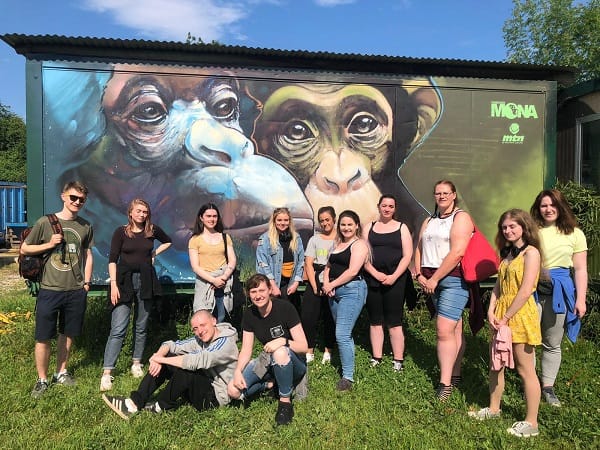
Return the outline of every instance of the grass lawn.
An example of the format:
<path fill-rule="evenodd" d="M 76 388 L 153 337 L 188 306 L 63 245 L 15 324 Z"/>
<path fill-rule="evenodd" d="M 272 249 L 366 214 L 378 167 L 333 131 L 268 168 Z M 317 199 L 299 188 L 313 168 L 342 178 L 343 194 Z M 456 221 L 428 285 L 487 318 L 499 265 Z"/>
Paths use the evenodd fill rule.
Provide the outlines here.
<path fill-rule="evenodd" d="M 246 406 L 236 405 L 201 413 L 186 405 L 171 413 L 156 415 L 141 413 L 126 421 L 114 414 L 102 401 L 99 389 L 103 352 L 109 327 L 104 298 L 90 298 L 84 333 L 76 342 L 69 367 L 79 383 L 73 388 L 54 386 L 39 400 L 31 399 L 30 393 L 36 378 L 33 354 L 34 307 L 34 299 L 28 297 L 22 281 L 15 276 L 16 264 L 0 269 L 0 313 L 16 313 L 9 324 L 0 323 L 0 380 L 3 417 L 0 423 L 0 449 L 99 449 L 116 448 L 139 449 L 196 449 L 200 448 L 237 449 L 571 449 L 600 448 L 600 351 L 592 342 L 581 340 L 574 346 L 564 343 L 563 364 L 555 387 L 564 407 L 555 409 L 542 402 L 539 417 L 541 436 L 521 440 L 505 432 L 514 421 L 523 419 L 524 407 L 518 375 L 510 370 L 507 378 L 502 418 L 480 423 L 467 417 L 467 411 L 488 405 L 487 352 L 488 333 L 484 330 L 475 338 L 468 333 L 468 345 L 463 368 L 463 384 L 459 392 L 455 391 L 448 402 L 441 404 L 434 399 L 434 387 L 438 380 L 434 325 L 425 309 L 419 309 L 407 314 L 405 370 L 401 373 L 393 373 L 388 347 L 383 365 L 376 368 L 369 367 L 368 329 L 363 315 L 355 331 L 357 357 L 356 382 L 351 393 L 338 393 L 335 388 L 339 363 L 335 353 L 333 365 L 321 366 L 319 351 L 310 368 L 310 392 L 306 401 L 295 403 L 295 420 L 287 427 L 275 427 L 276 401 L 265 396 Z M 147 353 L 151 354 L 163 340 L 189 336 L 185 313 L 162 325 L 156 321 L 151 324 Z M 126 342 L 117 367 L 113 393 L 127 395 L 138 383 L 128 373 L 131 342 Z"/>

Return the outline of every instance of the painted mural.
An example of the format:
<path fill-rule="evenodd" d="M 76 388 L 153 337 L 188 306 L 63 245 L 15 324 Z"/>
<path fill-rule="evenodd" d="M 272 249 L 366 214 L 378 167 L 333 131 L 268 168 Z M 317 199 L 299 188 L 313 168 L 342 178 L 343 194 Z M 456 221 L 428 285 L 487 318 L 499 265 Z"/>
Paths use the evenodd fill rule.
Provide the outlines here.
<path fill-rule="evenodd" d="M 160 256 L 156 269 L 164 281 L 183 282 L 193 280 L 187 255 L 187 243 L 199 206 L 210 201 L 219 205 L 227 231 L 234 239 L 242 264 L 252 268 L 255 240 L 265 229 L 274 208 L 287 205 L 302 236 L 306 238 L 314 232 L 314 217 L 320 206 L 331 205 L 339 212 L 353 208 L 365 223 L 376 220 L 379 195 L 390 191 L 398 197 L 400 219 L 415 231 L 427 215 L 433 181 L 443 178 L 454 179 L 466 204 L 479 220 L 489 220 L 486 205 L 478 203 L 492 187 L 496 204 L 512 206 L 510 193 L 503 201 L 492 178 L 473 173 L 473 150 L 478 146 L 479 171 L 517 163 L 534 169 L 521 190 L 523 195 L 535 195 L 543 183 L 542 167 L 544 134 L 541 120 L 523 134 L 518 124 L 524 120 L 498 102 L 494 110 L 477 111 L 498 101 L 485 86 L 475 93 L 448 88 L 447 81 L 424 77 L 383 79 L 289 73 L 285 79 L 267 71 L 256 71 L 181 67 L 47 62 L 42 69 L 43 110 L 42 133 L 46 207 L 50 209 L 63 182 L 80 178 L 91 190 L 83 215 L 93 223 L 96 233 L 95 282 L 104 282 L 107 276 L 106 261 L 113 229 L 122 223 L 129 200 L 141 196 L 152 205 L 153 220 L 174 239 L 173 249 Z M 544 97 L 517 92 L 517 104 L 529 104 L 541 116 L 545 110 Z M 515 140 L 527 133 L 527 143 L 505 143 L 500 132 Z M 488 121 L 495 111 L 498 117 L 477 130 L 477 122 Z M 515 122 L 514 130 L 503 122 Z M 498 183 L 506 182 L 499 173 Z"/>

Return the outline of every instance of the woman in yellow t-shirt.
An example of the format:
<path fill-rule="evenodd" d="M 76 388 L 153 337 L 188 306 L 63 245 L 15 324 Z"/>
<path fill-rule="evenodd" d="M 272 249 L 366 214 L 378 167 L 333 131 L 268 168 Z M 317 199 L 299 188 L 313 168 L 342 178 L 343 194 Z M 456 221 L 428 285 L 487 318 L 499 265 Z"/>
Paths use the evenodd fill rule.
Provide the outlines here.
<path fill-rule="evenodd" d="M 575 343 L 580 326 L 580 320 L 586 312 L 586 295 L 588 278 L 587 271 L 587 245 L 585 236 L 577 226 L 577 221 L 567 201 L 560 191 L 553 189 L 540 192 L 531 207 L 531 214 L 540 229 L 543 258 L 544 279 L 538 284 L 538 299 L 541 311 L 542 343 L 541 373 L 542 393 L 546 402 L 558 408 L 561 404 L 554 391 L 554 385 L 561 361 L 561 344 L 566 329 L 568 339 Z"/>
<path fill-rule="evenodd" d="M 194 312 L 201 309 L 211 310 L 219 322 L 224 322 L 227 313 L 231 313 L 233 306 L 232 286 L 233 282 L 233 275 L 236 265 L 236 258 L 231 237 L 223 232 L 224 228 L 219 210 L 215 204 L 208 203 L 201 206 L 198 212 L 192 236 L 189 241 L 188 247 L 191 267 L 196 276 L 195 291 L 193 305 Z"/>

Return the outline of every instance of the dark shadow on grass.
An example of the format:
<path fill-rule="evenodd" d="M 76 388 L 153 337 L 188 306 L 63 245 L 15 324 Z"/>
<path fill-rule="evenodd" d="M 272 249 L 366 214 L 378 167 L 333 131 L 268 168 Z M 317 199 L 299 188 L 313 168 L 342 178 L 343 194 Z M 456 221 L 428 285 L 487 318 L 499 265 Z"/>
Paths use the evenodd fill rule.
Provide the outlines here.
<path fill-rule="evenodd" d="M 102 365 L 105 346 L 110 331 L 111 315 L 111 308 L 106 293 L 89 298 L 84 323 L 82 335 L 75 339 L 75 346 L 84 354 L 83 358 L 70 364 L 70 369 L 74 372 L 81 367 Z M 167 293 L 163 296 L 155 298 L 153 308 L 148 326 L 147 339 L 144 354 L 144 362 L 154 353 L 161 343 L 167 340 L 183 338 L 188 336 L 179 336 L 177 328 L 178 324 L 186 325 L 189 320 L 191 308 L 191 296 L 187 294 Z M 133 317 L 132 315 L 125 340 L 119 358 L 131 358 L 132 348 L 132 333 Z"/>

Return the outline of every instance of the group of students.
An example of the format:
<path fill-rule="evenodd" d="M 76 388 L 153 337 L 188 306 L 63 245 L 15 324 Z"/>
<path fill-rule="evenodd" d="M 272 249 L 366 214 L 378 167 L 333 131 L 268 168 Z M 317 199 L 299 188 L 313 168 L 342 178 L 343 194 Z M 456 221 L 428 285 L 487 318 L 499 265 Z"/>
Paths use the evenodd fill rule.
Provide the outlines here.
<path fill-rule="evenodd" d="M 165 342 L 151 357 L 145 377 L 142 364 L 151 299 L 161 291 L 153 266 L 154 258 L 171 246 L 171 239 L 151 219 L 150 206 L 142 199 L 133 199 L 128 208 L 128 223 L 114 230 L 109 257 L 111 329 L 106 345 L 100 391 L 112 390 L 113 372 L 134 307 L 132 376 L 145 378 L 129 398 L 103 395 L 105 402 L 125 419 L 142 408 L 156 412 L 174 407 L 182 396 L 199 409 L 225 404 L 234 399 L 245 399 L 269 389 L 278 389 L 277 424 L 288 424 L 293 418 L 292 394 L 299 398 L 306 394 L 306 365 L 314 360 L 319 318 L 323 319 L 324 342 L 323 363 L 330 363 L 332 348 L 337 344 L 342 372 L 336 388 L 341 391 L 351 390 L 354 382 L 355 350 L 352 331 L 365 303 L 368 311 L 372 357 L 370 364 L 377 367 L 383 359 L 384 326 L 388 328 L 393 355 L 392 370 L 401 371 L 404 365 L 403 312 L 406 286 L 414 280 L 433 301 L 436 313 L 437 354 L 441 377 L 435 396 L 445 402 L 461 382 L 461 364 L 465 346 L 461 317 L 471 292 L 461 273 L 460 262 L 475 227 L 469 214 L 458 207 L 456 188 L 452 182 L 445 179 L 434 184 L 435 211 L 422 224 L 415 246 L 408 225 L 395 220 L 396 199 L 385 193 L 378 202 L 379 219 L 364 227 L 355 211 L 345 210 L 337 217 L 332 206 L 321 207 L 317 215 L 320 231 L 310 238 L 305 251 L 287 207 L 274 210 L 267 232 L 259 237 L 256 253 L 256 274 L 246 280 L 246 292 L 252 304 L 243 315 L 241 351 L 237 351 L 235 329 L 226 323 L 232 311 L 232 278 L 237 262 L 231 237 L 225 233 L 218 207 L 211 203 L 201 206 L 188 247 L 191 267 L 196 276 L 191 339 Z M 558 190 L 543 190 L 531 206 L 531 214 L 514 208 L 501 215 L 495 241 L 502 259 L 487 314 L 493 337 L 490 347 L 490 406 L 468 414 L 480 420 L 499 417 L 505 367 L 513 361 L 523 380 L 527 407 L 526 420 L 515 423 L 508 431 L 519 437 L 538 435 L 537 416 L 541 391 L 549 404 L 561 406 L 553 388 L 561 358 L 560 346 L 565 328 L 571 341 L 576 339 L 580 318 L 586 313 L 585 298 L 587 288 L 586 241 L 566 200 Z M 69 240 L 72 234 L 54 235 L 44 219 L 39 219 L 21 250 L 28 255 L 57 250 L 64 239 L 77 258 L 81 276 L 68 286 L 54 280 L 61 267 L 44 271 L 36 316 L 36 362 L 39 378 L 31 395 L 38 398 L 48 387 L 49 340 L 54 336 L 49 325 L 59 317 L 58 362 L 54 382 L 67 385 L 75 383 L 65 367 L 73 337 L 81 332 L 86 293 L 91 275 L 93 232 L 90 225 L 76 215 L 88 196 L 86 187 L 75 181 L 62 189 L 63 210 L 57 214 L 66 231 L 74 220 L 86 227 L 76 243 Z M 511 343 L 508 357 L 497 363 L 496 343 L 508 333 Z M 536 374 L 534 346 L 542 344 L 541 387 Z M 154 403 L 145 403 L 164 381 L 170 381 Z M 260 356 L 251 359 L 255 338 L 264 346 Z M 55 298 L 49 310 L 40 305 L 50 293 Z M 306 279 L 306 290 L 301 297 L 297 288 Z M 83 300 L 73 297 L 73 292 L 82 293 Z"/>

